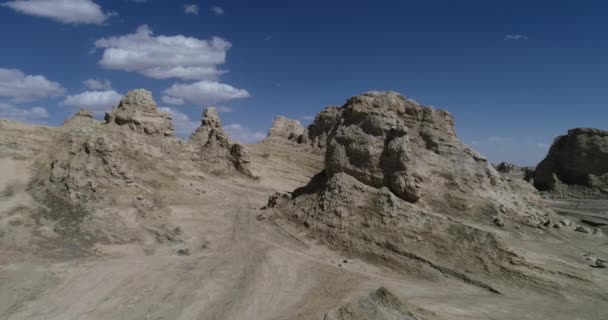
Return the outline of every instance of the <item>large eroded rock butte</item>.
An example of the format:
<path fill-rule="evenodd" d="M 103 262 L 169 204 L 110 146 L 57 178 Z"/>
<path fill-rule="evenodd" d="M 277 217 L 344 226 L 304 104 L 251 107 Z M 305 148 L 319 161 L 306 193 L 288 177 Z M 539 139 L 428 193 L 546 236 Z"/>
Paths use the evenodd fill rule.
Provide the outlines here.
<path fill-rule="evenodd" d="M 608 198 L 608 131 L 586 128 L 568 130 L 568 134 L 556 138 L 544 160 L 538 164 L 534 176 L 534 186 L 542 191 L 548 191 L 553 195 L 559 197 L 594 198 Z"/>
<path fill-rule="evenodd" d="M 340 115 L 328 137 L 324 171 L 311 180 L 307 186 L 294 190 L 292 194 L 276 195 L 270 198 L 267 208 L 272 208 L 270 218 L 278 223 L 297 228 L 341 251 L 393 266 L 400 269 L 419 272 L 425 268 L 462 279 L 493 291 L 497 291 L 493 284 L 506 281 L 543 282 L 533 272 L 536 268 L 502 242 L 493 229 L 517 233 L 525 228 L 529 232 L 535 232 L 536 227 L 550 226 L 557 221 L 555 213 L 549 209 L 531 185 L 521 180 L 503 178 L 486 159 L 459 141 L 455 133 L 453 116 L 446 111 L 421 106 L 394 92 L 370 92 L 350 99 L 336 113 Z M 523 278 L 524 270 L 530 273 Z"/>

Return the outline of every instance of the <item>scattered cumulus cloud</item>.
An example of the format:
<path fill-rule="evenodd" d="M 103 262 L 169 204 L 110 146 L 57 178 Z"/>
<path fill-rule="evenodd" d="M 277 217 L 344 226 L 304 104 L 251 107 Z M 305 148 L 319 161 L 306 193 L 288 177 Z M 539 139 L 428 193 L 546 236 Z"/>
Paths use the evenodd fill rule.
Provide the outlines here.
<path fill-rule="evenodd" d="M 95 43 L 96 47 L 104 50 L 99 64 L 106 69 L 120 70 L 139 73 L 150 78 L 161 79 L 176 78 L 186 80 L 214 80 L 226 71 L 218 70 L 218 65 L 224 64 L 227 50 L 232 46 L 229 42 L 219 37 L 214 37 L 210 40 L 202 40 L 181 35 L 171 36 L 155 36 L 150 28 L 146 25 L 142 25 L 132 34 L 99 39 Z"/>
<path fill-rule="evenodd" d="M 211 6 L 211 10 L 214 14 L 219 15 L 223 15 L 224 13 L 224 9 L 220 7 L 216 6 L 212 7 Z"/>
<path fill-rule="evenodd" d="M 186 102 L 181 98 L 178 98 L 167 96 L 162 96 L 161 101 L 168 104 L 175 105 L 182 105 Z"/>
<path fill-rule="evenodd" d="M 187 14 L 198 15 L 199 11 L 199 9 L 198 5 L 194 4 L 187 4 L 185 5 L 184 6 L 184 13 Z"/>
<path fill-rule="evenodd" d="M 90 79 L 83 81 L 83 83 L 87 89 L 92 90 L 102 90 L 107 91 L 112 89 L 112 85 L 110 81 L 108 80 L 103 80 Z"/>
<path fill-rule="evenodd" d="M 232 139 L 245 144 L 250 144 L 258 142 L 266 138 L 266 133 L 258 131 L 253 130 L 240 124 L 229 124 L 224 126 L 224 130 L 230 137 Z"/>
<path fill-rule="evenodd" d="M 216 108 L 219 113 L 229 113 L 233 112 L 233 109 L 230 107 L 224 106 L 220 106 Z"/>
<path fill-rule="evenodd" d="M 163 92 L 166 97 L 182 99 L 195 105 L 207 105 L 214 104 L 235 99 L 246 98 L 250 96 L 249 91 L 235 88 L 227 84 L 220 83 L 215 81 L 199 81 L 194 83 L 184 84 L 174 84 Z"/>
<path fill-rule="evenodd" d="M 107 111 L 111 110 L 111 108 L 117 105 L 122 98 L 123 95 L 113 90 L 107 91 L 87 91 L 74 95 L 68 95 L 61 105 L 74 108 L 84 108 L 92 111 L 96 115 L 100 115 Z"/>
<path fill-rule="evenodd" d="M 27 75 L 20 70 L 16 69 L 6 69 L 0 68 L 0 97 L 7 97 L 11 99 L 11 101 L 17 103 L 37 100 L 43 98 L 63 95 L 66 91 L 59 83 L 48 80 L 47 78 L 41 75 Z"/>
<path fill-rule="evenodd" d="M 24 108 L 20 108 L 8 103 L 0 103 L 0 118 L 8 119 L 10 120 L 22 122 L 39 122 L 42 120 L 49 118 L 49 114 L 46 109 L 42 107 Z"/>
<path fill-rule="evenodd" d="M 161 107 L 160 110 L 171 113 L 175 132 L 177 133 L 177 135 L 185 137 L 190 135 L 200 126 L 200 122 L 194 121 L 186 114 L 181 112 L 175 108 Z"/>
<path fill-rule="evenodd" d="M 504 40 L 509 41 L 527 40 L 528 40 L 528 37 L 524 35 L 518 34 L 507 34 L 504 38 Z"/>
<path fill-rule="evenodd" d="M 10 8 L 20 13 L 33 16 L 48 18 L 62 23 L 73 24 L 103 24 L 113 13 L 104 13 L 99 5 L 92 0 L 17 0 L 3 3 L 2 5 Z"/>

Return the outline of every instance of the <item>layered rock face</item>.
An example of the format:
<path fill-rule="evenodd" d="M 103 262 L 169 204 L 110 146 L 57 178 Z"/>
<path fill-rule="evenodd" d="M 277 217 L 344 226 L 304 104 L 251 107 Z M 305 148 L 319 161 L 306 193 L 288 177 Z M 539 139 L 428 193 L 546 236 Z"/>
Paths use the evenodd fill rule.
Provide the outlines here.
<path fill-rule="evenodd" d="M 137 89 L 129 92 L 111 112 L 106 114 L 105 119 L 107 123 L 121 126 L 125 126 L 136 132 L 152 135 L 160 135 L 171 136 L 174 134 L 170 113 L 160 111 L 153 99 L 151 92 L 141 89 Z"/>
<path fill-rule="evenodd" d="M 191 136 L 189 144 L 195 148 L 199 157 L 198 162 L 201 168 L 205 171 L 218 174 L 236 171 L 250 178 L 258 179 L 250 170 L 250 158 L 244 146 L 230 141 L 227 135 L 222 128 L 220 119 L 215 107 L 209 107 L 204 111 L 201 125 Z"/>
<path fill-rule="evenodd" d="M 336 112 L 339 116 L 328 138 L 324 172 L 319 174 L 305 187 L 295 190 L 292 195 L 274 196 L 268 203 L 273 209 L 272 219 L 279 223 L 286 222 L 306 230 L 313 236 L 340 250 L 374 260 L 384 261 L 402 270 L 420 270 L 420 265 L 448 274 L 493 291 L 492 287 L 479 279 L 493 279 L 518 278 L 517 272 L 508 266 L 515 264 L 526 265 L 522 258 L 508 249 L 489 229 L 497 227 L 513 230 L 516 225 L 536 226 L 556 215 L 548 210 L 532 186 L 522 181 L 502 178 L 487 160 L 459 141 L 455 133 L 453 116 L 445 111 L 421 106 L 394 92 L 370 92 L 350 99 Z"/>
<path fill-rule="evenodd" d="M 268 139 L 280 139 L 289 140 L 297 142 L 300 137 L 305 133 L 305 129 L 299 121 L 281 116 L 277 116 L 274 120 L 271 128 L 268 134 Z"/>
<path fill-rule="evenodd" d="M 570 129 L 567 135 L 557 137 L 550 149 L 546 158 L 536 167 L 534 178 L 534 186 L 541 191 L 548 191 L 558 196 L 583 198 L 588 197 L 608 197 L 608 131 L 586 128 Z"/>

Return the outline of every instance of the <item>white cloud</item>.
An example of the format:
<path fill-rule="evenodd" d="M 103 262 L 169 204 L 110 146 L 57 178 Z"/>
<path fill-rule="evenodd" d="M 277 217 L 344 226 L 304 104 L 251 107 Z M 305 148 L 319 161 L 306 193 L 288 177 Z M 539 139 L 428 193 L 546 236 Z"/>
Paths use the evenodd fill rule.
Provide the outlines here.
<path fill-rule="evenodd" d="M 311 121 L 315 119 L 315 116 L 309 115 L 305 115 L 307 116 L 303 116 L 302 119 L 307 121 Z"/>
<path fill-rule="evenodd" d="M 504 40 L 509 41 L 514 40 L 512 41 L 524 40 L 528 40 L 528 37 L 524 35 L 518 34 L 509 34 L 504 37 Z"/>
<path fill-rule="evenodd" d="M 230 124 L 223 127 L 225 132 L 229 135 L 231 139 L 241 142 L 241 143 L 250 144 L 258 142 L 266 138 L 266 133 L 258 131 L 253 130 L 240 124 Z"/>
<path fill-rule="evenodd" d="M 162 107 L 160 110 L 171 113 L 174 127 L 176 133 L 181 136 L 188 136 L 192 134 L 200 125 L 200 121 L 194 121 L 187 115 L 174 108 Z"/>
<path fill-rule="evenodd" d="M 217 15 L 223 15 L 224 13 L 224 9 L 220 7 L 216 6 L 215 6 L 211 8 L 212 12 Z"/>
<path fill-rule="evenodd" d="M 177 78 L 187 80 L 213 80 L 225 72 L 217 68 L 218 66 L 225 63 L 226 53 L 231 46 L 230 42 L 218 37 L 214 37 L 210 40 L 202 40 L 181 35 L 171 36 L 153 36 L 153 33 L 147 25 L 142 25 L 132 34 L 99 39 L 95 43 L 95 47 L 104 49 L 102 58 L 99 62 L 102 67 L 109 69 L 137 72 L 146 76 L 157 79 Z"/>
<path fill-rule="evenodd" d="M 198 15 L 199 11 L 199 9 L 198 5 L 194 4 L 187 4 L 185 5 L 184 6 L 184 13 L 187 14 Z"/>
<path fill-rule="evenodd" d="M 84 85 L 90 90 L 103 90 L 105 91 L 112 90 L 112 85 L 110 81 L 108 80 L 104 80 L 88 79 L 83 82 Z"/>
<path fill-rule="evenodd" d="M 9 120 L 24 122 L 38 122 L 49 117 L 49 113 L 46 109 L 41 107 L 25 108 L 19 108 L 14 106 L 10 104 L 0 102 L 0 118 L 11 119 Z"/>
<path fill-rule="evenodd" d="M 173 105 L 182 105 L 185 103 L 183 99 L 179 98 L 172 97 L 168 96 L 162 96 L 161 100 L 165 103 Z"/>
<path fill-rule="evenodd" d="M 223 106 L 219 106 L 218 108 L 217 106 L 217 111 L 221 113 L 229 113 L 233 112 L 233 109 L 231 107 Z"/>
<path fill-rule="evenodd" d="M 230 100 L 249 97 L 248 91 L 235 88 L 229 85 L 213 81 L 198 81 L 198 82 L 187 84 L 174 84 L 163 92 L 165 96 L 172 98 L 178 98 L 196 105 L 208 105 Z"/>
<path fill-rule="evenodd" d="M 6 69 L 0 68 L 0 97 L 9 97 L 14 102 L 19 102 L 32 101 L 38 99 L 55 96 L 63 95 L 65 90 L 59 83 L 51 81 L 41 75 L 25 75 L 22 71 L 15 69 Z"/>
<path fill-rule="evenodd" d="M 100 115 L 107 111 L 111 110 L 112 107 L 117 105 L 124 95 L 112 90 L 107 91 L 86 91 L 79 94 L 67 96 L 65 100 L 60 105 L 76 108 L 84 108 L 93 111 L 93 114 Z"/>
<path fill-rule="evenodd" d="M 6 2 L 2 5 L 24 14 L 40 17 L 49 18 L 63 23 L 76 24 L 102 24 L 112 14 L 103 12 L 100 6 L 91 0 L 18 0 Z"/>

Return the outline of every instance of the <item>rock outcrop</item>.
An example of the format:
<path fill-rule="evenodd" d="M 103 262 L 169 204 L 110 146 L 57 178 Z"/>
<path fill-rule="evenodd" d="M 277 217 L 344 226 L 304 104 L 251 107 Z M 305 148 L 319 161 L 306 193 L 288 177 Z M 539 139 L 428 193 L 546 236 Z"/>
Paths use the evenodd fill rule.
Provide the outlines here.
<path fill-rule="evenodd" d="M 203 113 L 201 125 L 193 134 L 190 139 L 189 144 L 195 148 L 198 156 L 198 162 L 201 168 L 205 171 L 217 174 L 221 174 L 236 171 L 252 179 L 258 179 L 250 170 L 250 158 L 245 147 L 240 144 L 231 142 L 228 136 L 222 128 L 220 119 L 215 107 L 209 107 Z"/>
<path fill-rule="evenodd" d="M 507 278 L 520 279 L 518 272 L 508 266 L 514 264 L 525 265 L 524 261 L 488 230 L 496 227 L 513 230 L 514 226 L 529 226 L 531 230 L 556 214 L 547 208 L 532 186 L 523 181 L 503 178 L 486 159 L 459 141 L 455 133 L 453 116 L 446 111 L 421 106 L 394 92 L 370 92 L 350 99 L 336 112 L 339 116 L 327 140 L 325 170 L 312 179 L 308 185 L 294 191 L 291 195 L 273 196 L 267 205 L 274 211 L 269 218 L 280 224 L 287 223 L 304 229 L 312 236 L 342 251 L 392 265 L 402 270 L 420 270 L 420 264 L 442 273 L 454 276 L 492 291 L 497 290 L 480 279 L 494 281 Z M 497 218 L 504 222 L 498 227 L 494 222 Z"/>
<path fill-rule="evenodd" d="M 608 198 L 608 131 L 596 129 L 579 128 L 570 130 L 567 135 L 557 137 L 551 147 L 545 159 L 539 163 L 535 171 L 534 180 L 534 186 L 541 191 L 546 191 L 557 197 L 596 198 Z"/>
<path fill-rule="evenodd" d="M 307 129 L 307 135 L 305 140 L 310 144 L 316 148 L 325 149 L 327 145 L 327 140 L 332 130 L 335 126 L 340 117 L 341 109 L 335 106 L 331 106 L 326 108 L 318 114 L 315 118 L 313 122 Z"/>
<path fill-rule="evenodd" d="M 305 133 L 305 129 L 299 121 L 281 116 L 276 116 L 273 122 L 272 126 L 269 131 L 267 139 L 273 139 L 290 140 L 298 143 L 299 138 Z"/>
<path fill-rule="evenodd" d="M 121 126 L 125 126 L 136 132 L 151 135 L 157 135 L 172 136 L 174 135 L 172 122 L 170 113 L 166 112 L 160 111 L 153 99 L 151 92 L 141 89 L 137 89 L 129 92 L 111 112 L 106 114 L 105 119 L 108 124 L 115 124 Z"/>
<path fill-rule="evenodd" d="M 534 168 L 526 167 L 520 167 L 514 164 L 506 162 L 502 162 L 493 166 L 499 173 L 505 177 L 524 180 L 527 182 L 532 182 L 534 178 Z"/>
<path fill-rule="evenodd" d="M 331 132 L 339 118 L 341 108 L 330 106 L 325 109 L 318 114 L 312 124 L 305 129 L 299 121 L 280 116 L 276 117 L 265 141 L 282 142 L 286 141 L 298 144 L 304 147 L 313 147 L 312 150 L 319 149 L 315 152 L 323 152 L 327 145 L 327 140 Z"/>
<path fill-rule="evenodd" d="M 94 121 L 93 114 L 91 111 L 84 109 L 80 109 L 78 112 L 64 122 L 64 125 L 84 125 L 92 123 Z"/>
<path fill-rule="evenodd" d="M 355 301 L 349 302 L 325 314 L 323 320 L 420 320 L 423 319 L 415 315 L 409 309 L 411 308 L 406 305 L 396 296 L 384 287 L 382 287 L 371 292 L 365 296 Z"/>
<path fill-rule="evenodd" d="M 106 123 L 94 121 L 90 112 L 83 109 L 68 120 L 55 136 L 48 151 L 41 154 L 36 164 L 36 173 L 29 186 L 32 195 L 40 205 L 37 216 L 41 221 L 50 221 L 53 231 L 72 242 L 74 246 L 98 243 L 129 243 L 155 237 L 158 242 L 178 244 L 187 236 L 166 219 L 169 210 L 162 200 L 165 195 L 160 194 L 159 180 L 170 190 L 178 188 L 174 172 L 185 169 L 183 164 L 191 164 L 183 147 L 173 136 L 171 118 L 168 114 L 159 111 L 150 93 L 144 90 L 135 90 L 128 93 L 110 113 L 106 114 Z"/>

